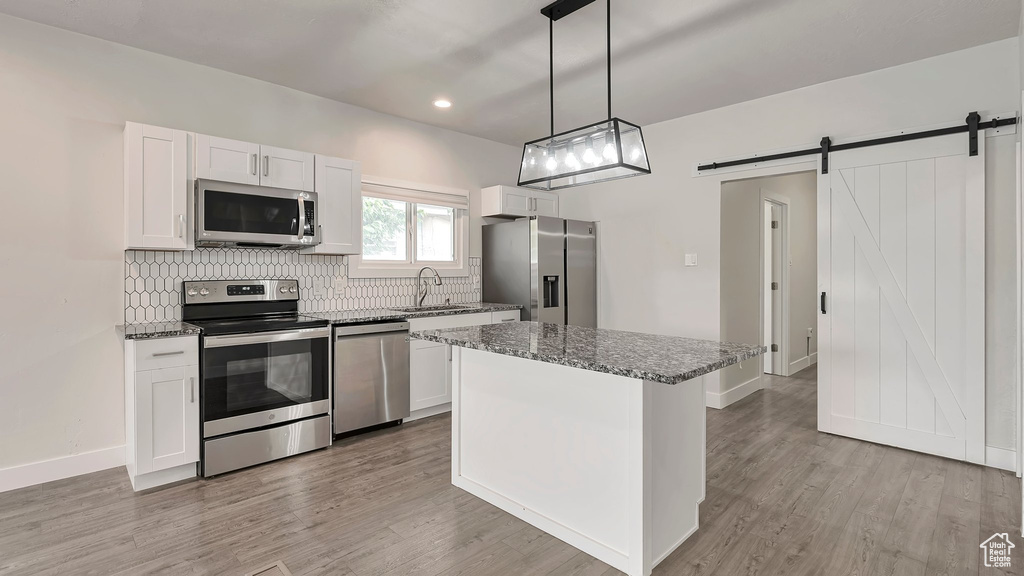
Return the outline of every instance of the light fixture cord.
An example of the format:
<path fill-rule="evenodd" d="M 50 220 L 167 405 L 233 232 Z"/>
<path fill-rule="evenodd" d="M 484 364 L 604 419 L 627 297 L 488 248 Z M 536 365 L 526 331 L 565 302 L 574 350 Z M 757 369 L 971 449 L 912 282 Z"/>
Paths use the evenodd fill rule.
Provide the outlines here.
<path fill-rule="evenodd" d="M 553 137 L 555 133 L 554 128 L 554 97 L 553 74 L 553 19 L 549 18 L 549 79 L 550 101 L 550 133 Z"/>
<path fill-rule="evenodd" d="M 608 119 L 612 119 L 612 90 L 611 77 L 612 73 L 611 60 L 611 0 L 607 0 L 607 80 L 608 102 Z"/>

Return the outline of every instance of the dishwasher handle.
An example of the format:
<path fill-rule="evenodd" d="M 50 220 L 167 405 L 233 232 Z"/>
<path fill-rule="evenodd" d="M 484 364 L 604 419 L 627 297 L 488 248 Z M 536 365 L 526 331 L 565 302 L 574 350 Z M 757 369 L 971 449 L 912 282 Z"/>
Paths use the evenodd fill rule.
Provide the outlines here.
<path fill-rule="evenodd" d="M 409 322 L 394 322 L 390 323 L 365 324 L 350 326 L 335 326 L 335 335 L 336 339 L 352 336 L 375 334 L 393 332 L 401 332 L 409 330 Z"/>

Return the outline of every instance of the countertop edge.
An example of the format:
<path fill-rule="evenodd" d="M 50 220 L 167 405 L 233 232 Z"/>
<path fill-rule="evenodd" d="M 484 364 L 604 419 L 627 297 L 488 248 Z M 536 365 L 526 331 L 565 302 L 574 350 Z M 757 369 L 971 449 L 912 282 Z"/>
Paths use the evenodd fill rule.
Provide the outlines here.
<path fill-rule="evenodd" d="M 124 340 L 140 340 L 166 338 L 186 336 L 197 336 L 201 334 L 201 329 L 197 326 L 184 322 L 168 322 L 164 323 L 156 322 L 152 323 L 120 324 L 115 326 L 116 333 Z M 133 332 L 131 330 L 145 330 L 147 326 L 154 329 L 150 332 L 141 331 Z M 179 326 L 174 327 L 158 328 L 162 326 L 169 326 L 176 324 Z"/>
<path fill-rule="evenodd" d="M 632 370 L 583 361 L 575 361 L 569 358 L 550 356 L 462 340 L 428 332 L 419 331 L 410 333 L 410 337 L 455 346 L 553 364 L 648 381 L 672 385 L 693 379 L 755 357 L 765 352 L 766 348 L 758 352 L 756 348 L 721 359 L 713 363 L 678 374 L 660 374 L 639 370 Z"/>

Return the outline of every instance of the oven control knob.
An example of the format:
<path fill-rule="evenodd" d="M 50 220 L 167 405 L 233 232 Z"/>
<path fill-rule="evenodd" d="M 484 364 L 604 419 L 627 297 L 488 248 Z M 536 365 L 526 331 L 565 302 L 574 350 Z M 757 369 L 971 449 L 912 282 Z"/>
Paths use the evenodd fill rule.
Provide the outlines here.
<path fill-rule="evenodd" d="M 293 286 L 292 285 L 289 289 L 289 292 L 293 294 L 297 293 L 297 287 Z"/>
<path fill-rule="evenodd" d="M 199 292 L 200 295 L 205 297 L 209 295 L 209 290 L 205 288 L 202 288 Z"/>
<path fill-rule="evenodd" d="M 195 288 L 191 288 L 187 291 L 187 295 L 191 297 L 196 297 L 194 296 L 198 295 L 198 291 Z"/>
<path fill-rule="evenodd" d="M 287 294 L 288 292 L 288 287 L 284 286 L 283 286 L 278 290 L 283 294 Z"/>

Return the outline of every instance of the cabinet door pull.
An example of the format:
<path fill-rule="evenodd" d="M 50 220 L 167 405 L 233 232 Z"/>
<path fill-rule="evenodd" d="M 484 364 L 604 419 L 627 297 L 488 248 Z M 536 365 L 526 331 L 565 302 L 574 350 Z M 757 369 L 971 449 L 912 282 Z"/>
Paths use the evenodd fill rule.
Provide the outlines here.
<path fill-rule="evenodd" d="M 269 177 L 269 157 L 270 156 L 266 155 L 263 158 L 263 176 L 265 177 Z"/>
<path fill-rule="evenodd" d="M 179 238 L 184 239 L 185 219 L 185 214 L 179 214 L 179 218 L 178 235 Z"/>
<path fill-rule="evenodd" d="M 191 382 L 190 386 L 191 392 L 191 403 L 195 403 L 195 377 L 190 378 Z"/>
<path fill-rule="evenodd" d="M 254 153 L 252 155 L 252 165 L 251 172 L 253 176 L 257 175 L 258 171 L 258 166 L 259 162 L 258 158 L 258 154 Z"/>
<path fill-rule="evenodd" d="M 821 292 L 820 299 L 820 310 L 822 314 L 826 314 L 826 292 Z"/>
<path fill-rule="evenodd" d="M 155 353 L 151 356 L 156 357 L 163 357 L 179 355 L 183 355 L 185 353 L 184 349 L 179 351 L 165 352 Z"/>
<path fill-rule="evenodd" d="M 509 322 L 516 321 L 516 319 L 514 318 L 505 318 L 507 319 L 502 319 L 501 322 Z"/>

